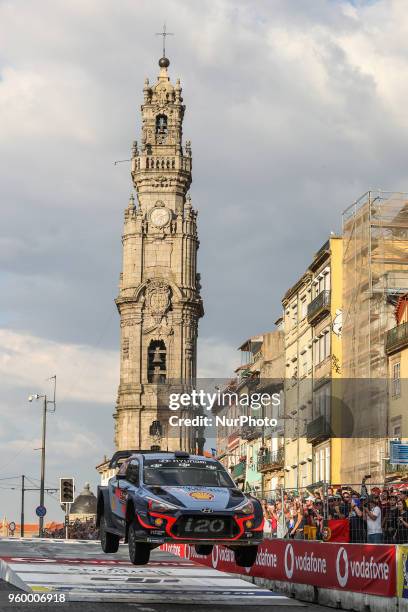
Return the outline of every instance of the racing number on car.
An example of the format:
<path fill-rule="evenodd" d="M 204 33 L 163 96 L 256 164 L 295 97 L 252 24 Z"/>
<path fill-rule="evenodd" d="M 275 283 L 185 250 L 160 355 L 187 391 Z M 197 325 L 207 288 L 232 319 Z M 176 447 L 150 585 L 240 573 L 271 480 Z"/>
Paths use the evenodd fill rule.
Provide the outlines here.
<path fill-rule="evenodd" d="M 186 522 L 184 530 L 186 532 L 203 533 L 210 532 L 215 533 L 219 533 L 224 530 L 225 524 L 224 520 L 220 519 L 202 519 L 194 520 L 193 518 L 189 518 Z"/>

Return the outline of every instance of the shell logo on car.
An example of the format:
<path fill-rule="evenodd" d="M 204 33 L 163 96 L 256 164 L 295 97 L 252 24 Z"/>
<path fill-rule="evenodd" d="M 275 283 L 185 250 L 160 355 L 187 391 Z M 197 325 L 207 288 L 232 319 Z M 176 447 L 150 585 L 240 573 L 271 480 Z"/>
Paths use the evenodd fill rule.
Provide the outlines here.
<path fill-rule="evenodd" d="M 193 498 L 197 500 L 212 500 L 214 497 L 214 495 L 208 492 L 202 491 L 194 491 L 189 494 L 192 498 Z"/>

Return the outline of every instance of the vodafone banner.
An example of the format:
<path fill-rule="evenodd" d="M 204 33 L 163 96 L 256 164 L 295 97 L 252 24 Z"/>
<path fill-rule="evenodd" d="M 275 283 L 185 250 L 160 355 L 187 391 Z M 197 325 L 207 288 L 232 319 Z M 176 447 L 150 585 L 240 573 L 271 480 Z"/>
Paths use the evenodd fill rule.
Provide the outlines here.
<path fill-rule="evenodd" d="M 396 595 L 396 547 L 392 545 L 370 545 L 325 543 L 275 539 L 277 540 L 266 540 L 259 548 L 256 562 L 252 568 L 241 568 L 235 564 L 233 551 L 215 544 L 212 554 L 205 558 L 197 554 L 194 547 L 187 544 L 165 544 L 161 548 L 166 551 L 223 571 L 283 581 L 308 584 L 320 587 L 346 590 L 390 597 Z"/>

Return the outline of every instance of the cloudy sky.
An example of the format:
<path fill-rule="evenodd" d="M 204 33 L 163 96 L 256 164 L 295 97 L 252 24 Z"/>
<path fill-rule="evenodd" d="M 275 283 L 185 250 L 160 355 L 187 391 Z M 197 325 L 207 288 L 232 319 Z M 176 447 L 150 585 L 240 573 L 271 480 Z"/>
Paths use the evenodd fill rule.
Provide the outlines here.
<path fill-rule="evenodd" d="M 95 463 L 112 450 L 112 419 L 118 379 L 118 318 L 114 304 L 120 267 L 122 217 L 131 189 L 128 162 L 114 166 L 114 161 L 128 158 L 132 141 L 140 136 L 139 110 L 145 76 L 155 81 L 161 49 L 158 33 L 164 20 L 175 35 L 167 43 L 171 78 L 181 77 L 187 109 L 184 133 L 192 141 L 194 164 L 192 199 L 199 212 L 200 249 L 199 258 L 206 314 L 200 326 L 200 374 L 227 376 L 239 359 L 235 348 L 248 336 L 271 329 L 280 312 L 280 297 L 304 270 L 314 252 L 324 243 L 329 232 L 341 229 L 341 211 L 367 189 L 408 190 L 407 162 L 408 28 L 406 0 L 351 1 L 343 0 L 73 0 L 0 0 L 0 169 L 1 191 L 0 258 L 1 273 L 0 344 L 0 479 L 23 474 L 38 479 L 41 405 L 27 402 L 28 393 L 50 391 L 49 376 L 58 374 L 58 411 L 49 417 L 47 483 L 55 487 L 59 476 L 74 475 L 79 489 L 87 479 L 96 485 Z M 18 520 L 19 492 L 6 489 L 15 480 L 0 480 L 0 517 Z M 32 519 L 38 496 L 27 492 L 27 519 Z M 47 497 L 50 518 L 62 517 L 56 500 Z"/>

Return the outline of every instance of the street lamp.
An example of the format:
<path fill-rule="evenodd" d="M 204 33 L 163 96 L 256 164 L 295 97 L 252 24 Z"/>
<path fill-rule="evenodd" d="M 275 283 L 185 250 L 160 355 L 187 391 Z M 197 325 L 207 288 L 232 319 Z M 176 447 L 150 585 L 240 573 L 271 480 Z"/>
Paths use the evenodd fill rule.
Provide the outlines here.
<path fill-rule="evenodd" d="M 42 434 L 41 457 L 41 471 L 40 494 L 40 506 L 44 507 L 45 481 L 45 461 L 46 439 L 46 425 L 47 405 L 52 404 L 54 409 L 49 412 L 55 412 L 56 405 L 55 403 L 56 381 L 56 376 L 54 376 L 49 380 L 54 379 L 54 396 L 53 400 L 48 400 L 46 395 L 34 394 L 29 396 L 28 400 L 30 403 L 34 400 L 43 399 L 42 426 Z M 43 537 L 44 520 L 44 516 L 39 516 L 39 537 Z"/>

